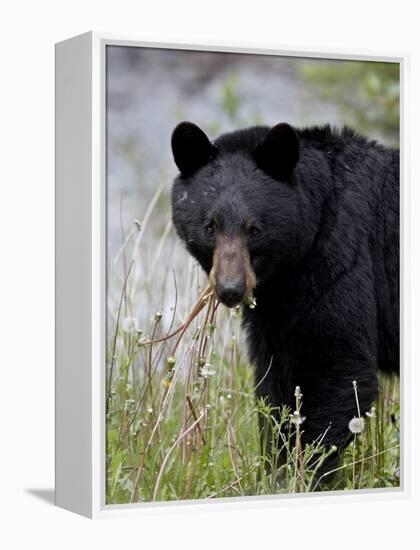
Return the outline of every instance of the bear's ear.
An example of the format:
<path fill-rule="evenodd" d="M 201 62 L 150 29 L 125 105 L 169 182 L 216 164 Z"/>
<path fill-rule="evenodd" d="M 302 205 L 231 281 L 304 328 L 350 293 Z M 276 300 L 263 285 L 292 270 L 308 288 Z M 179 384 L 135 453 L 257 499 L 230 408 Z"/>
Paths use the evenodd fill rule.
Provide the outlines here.
<path fill-rule="evenodd" d="M 258 165 L 261 169 L 277 179 L 289 179 L 299 159 L 299 140 L 296 132 L 288 123 L 281 123 L 274 126 L 268 133 L 263 140 L 257 147 L 254 152 L 254 157 Z"/>
<path fill-rule="evenodd" d="M 196 171 L 207 163 L 210 159 L 214 157 L 217 151 L 217 147 L 211 143 L 205 133 L 196 125 L 190 122 L 182 122 L 173 131 L 171 142 L 172 150 L 175 162 L 180 171 L 182 176 L 187 177 L 193 175 Z"/>

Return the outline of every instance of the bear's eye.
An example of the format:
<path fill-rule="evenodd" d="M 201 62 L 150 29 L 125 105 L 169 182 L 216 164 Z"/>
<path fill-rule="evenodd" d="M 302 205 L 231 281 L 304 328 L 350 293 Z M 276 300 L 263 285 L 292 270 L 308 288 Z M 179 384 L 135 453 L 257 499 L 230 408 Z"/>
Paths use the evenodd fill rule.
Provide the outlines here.
<path fill-rule="evenodd" d="M 260 229 L 257 227 L 253 225 L 251 225 L 248 230 L 248 233 L 250 237 L 255 238 L 259 236 L 260 234 Z"/>
<path fill-rule="evenodd" d="M 210 222 L 206 227 L 205 229 L 208 236 L 210 237 L 214 236 L 215 232 L 215 224 L 214 222 Z"/>

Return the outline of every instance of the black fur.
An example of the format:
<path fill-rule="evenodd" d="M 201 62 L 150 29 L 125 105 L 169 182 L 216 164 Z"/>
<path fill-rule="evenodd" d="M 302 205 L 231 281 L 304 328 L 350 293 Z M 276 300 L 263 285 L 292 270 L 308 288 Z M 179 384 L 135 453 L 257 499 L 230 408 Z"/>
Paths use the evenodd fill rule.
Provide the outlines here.
<path fill-rule="evenodd" d="M 255 366 L 259 396 L 267 397 L 273 405 L 288 404 L 294 409 L 294 388 L 299 385 L 303 394 L 304 438 L 308 442 L 319 436 L 331 424 L 324 441 L 328 444 L 344 445 L 349 437 L 348 423 L 357 413 L 352 381 L 356 380 L 362 414 L 368 409 L 377 394 L 377 372 L 399 373 L 399 151 L 386 148 L 345 128 L 341 131 L 325 126 L 279 132 L 278 148 L 279 170 L 273 157 L 276 141 L 270 142 L 266 159 L 263 144 L 270 131 L 269 127 L 254 127 L 222 135 L 214 143 L 214 157 L 203 163 L 192 173 L 182 174 L 175 180 L 172 196 L 174 225 L 189 251 L 209 274 L 211 268 L 214 240 L 204 230 L 217 213 L 221 221 L 220 231 L 229 234 L 241 233 L 246 219 L 258 228 L 258 235 L 247 239 L 253 268 L 257 276 L 256 309 L 243 308 L 244 326 L 247 332 L 250 356 Z"/>

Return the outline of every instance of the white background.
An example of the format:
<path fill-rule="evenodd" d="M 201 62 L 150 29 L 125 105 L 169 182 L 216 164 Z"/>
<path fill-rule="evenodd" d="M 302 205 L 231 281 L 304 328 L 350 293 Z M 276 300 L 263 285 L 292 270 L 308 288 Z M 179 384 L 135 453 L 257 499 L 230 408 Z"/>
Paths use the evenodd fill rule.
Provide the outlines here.
<path fill-rule="evenodd" d="M 0 543 L 3 548 L 194 548 L 282 548 L 369 549 L 414 548 L 419 542 L 419 476 L 416 468 L 420 455 L 417 424 L 420 420 L 418 392 L 420 367 L 417 340 L 419 321 L 419 257 L 417 243 L 420 175 L 418 158 L 419 142 L 420 53 L 419 27 L 415 1 L 357 0 L 350 2 L 314 0 L 281 1 L 173 0 L 134 1 L 120 0 L 22 1 L 2 2 L 0 21 L 0 190 L 1 361 L 0 382 Z M 413 439 L 408 449 L 412 464 L 412 490 L 410 499 L 349 502 L 343 500 L 335 505 L 303 503 L 256 509 L 249 506 L 240 510 L 180 511 L 173 508 L 158 514 L 92 522 L 51 506 L 53 482 L 54 294 L 53 156 L 54 152 L 54 43 L 87 30 L 102 30 L 133 37 L 203 42 L 207 39 L 277 44 L 281 46 L 327 47 L 411 53 L 411 102 L 407 118 L 410 126 L 411 220 L 410 278 L 412 282 L 410 299 L 412 347 L 405 354 L 411 365 L 411 419 Z"/>

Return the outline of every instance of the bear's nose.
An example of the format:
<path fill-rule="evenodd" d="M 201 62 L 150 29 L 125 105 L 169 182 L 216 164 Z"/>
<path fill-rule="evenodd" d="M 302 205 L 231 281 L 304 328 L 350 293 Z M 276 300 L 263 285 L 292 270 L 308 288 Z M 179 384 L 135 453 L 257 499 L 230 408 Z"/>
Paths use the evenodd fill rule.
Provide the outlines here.
<path fill-rule="evenodd" d="M 242 300 L 244 296 L 245 290 L 245 284 L 239 281 L 235 282 L 228 282 L 221 284 L 216 284 L 216 292 L 221 302 L 227 306 L 232 307 L 239 304 Z"/>

